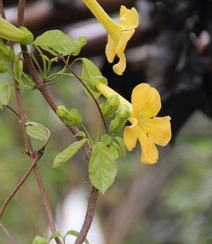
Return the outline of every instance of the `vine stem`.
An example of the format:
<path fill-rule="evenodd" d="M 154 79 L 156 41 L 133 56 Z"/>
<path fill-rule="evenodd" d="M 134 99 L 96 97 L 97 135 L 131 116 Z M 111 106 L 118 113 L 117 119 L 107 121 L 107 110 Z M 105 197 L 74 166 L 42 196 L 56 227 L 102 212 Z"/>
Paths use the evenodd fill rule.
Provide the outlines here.
<path fill-rule="evenodd" d="M 45 99 L 46 101 L 55 113 L 56 113 L 57 105 L 54 99 L 48 90 L 45 83 L 42 80 L 38 74 L 33 63 L 26 46 L 22 46 L 23 56 L 24 56 L 25 64 L 35 83 L 37 88 L 41 93 Z M 92 185 L 88 204 L 85 219 L 78 237 L 77 238 L 75 244 L 82 244 L 90 228 L 93 218 L 97 201 L 98 197 L 98 190 L 93 186 Z M 83 145 L 83 149 L 87 160 L 89 160 L 91 155 L 92 150 L 90 146 L 86 143 Z M 68 126 L 64 124 L 70 131 L 74 136 L 79 131 L 77 127 Z M 77 139 L 80 140 L 79 136 Z"/>
<path fill-rule="evenodd" d="M 34 167 L 34 171 L 35 175 L 40 191 L 42 199 L 44 204 L 48 219 L 51 231 L 54 232 L 56 231 L 56 228 L 55 228 L 53 216 L 49 202 L 45 191 L 43 182 L 37 166 L 35 163 Z M 15 89 L 18 107 L 19 109 L 19 113 L 21 118 L 22 130 L 24 133 L 26 139 L 26 143 L 30 158 L 31 158 L 32 162 L 34 157 L 33 149 L 30 138 L 26 133 L 25 127 L 26 121 L 21 94 L 19 87 L 19 85 L 15 80 Z M 18 9 L 18 18 L 17 16 L 19 26 L 24 26 L 24 13 L 26 0 L 19 0 Z M 62 244 L 59 238 L 57 236 L 54 241 L 58 244 Z"/>
<path fill-rule="evenodd" d="M 7 235 L 9 239 L 12 244 L 15 244 L 15 242 L 5 227 L 0 223 L 0 228 L 2 228 L 2 229 L 6 235 Z"/>
<path fill-rule="evenodd" d="M 90 196 L 88 202 L 86 214 L 85 219 L 83 224 L 79 235 L 76 240 L 74 244 L 82 244 L 84 241 L 90 228 L 94 215 L 97 202 L 98 196 L 99 191 L 93 185 L 91 188 Z"/>

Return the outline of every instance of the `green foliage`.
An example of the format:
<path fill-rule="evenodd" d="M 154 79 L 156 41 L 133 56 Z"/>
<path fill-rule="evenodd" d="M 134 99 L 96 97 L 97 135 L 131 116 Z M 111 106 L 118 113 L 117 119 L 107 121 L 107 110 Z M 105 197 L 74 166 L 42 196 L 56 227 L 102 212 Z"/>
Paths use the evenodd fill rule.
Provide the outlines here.
<path fill-rule="evenodd" d="M 46 240 L 43 238 L 39 236 L 36 236 L 32 243 L 33 244 L 47 244 Z"/>
<path fill-rule="evenodd" d="M 79 236 L 79 232 L 74 230 L 69 230 L 66 234 L 64 238 L 64 240 L 66 236 L 71 235 L 77 237 Z M 89 242 L 86 237 L 84 241 L 82 241 L 86 244 L 89 244 Z"/>
<path fill-rule="evenodd" d="M 83 139 L 79 141 L 77 141 L 73 143 L 69 146 L 66 148 L 55 157 L 53 164 L 53 168 L 55 168 L 63 164 L 68 161 L 71 157 L 73 157 L 76 153 L 88 140 L 89 139 Z"/>
<path fill-rule="evenodd" d="M 2 110 L 2 105 L 8 105 L 10 99 L 11 91 L 11 87 L 10 83 L 4 83 L 0 85 L 0 107 Z"/>
<path fill-rule="evenodd" d="M 81 49 L 87 42 L 86 37 L 83 36 L 78 39 L 80 40 L 77 41 L 71 38 L 71 37 L 59 30 L 50 30 L 37 37 L 33 45 L 38 46 L 55 56 L 61 55 L 65 56 L 67 55 L 71 55 L 75 56 L 79 54 Z"/>
<path fill-rule="evenodd" d="M 115 179 L 117 172 L 117 165 L 114 157 L 111 153 L 109 149 L 105 144 L 101 142 L 96 142 L 98 143 L 94 144 L 91 157 L 89 161 L 89 173 L 92 184 L 104 194 L 107 189 L 111 186 Z"/>
<path fill-rule="evenodd" d="M 26 125 L 26 130 L 27 134 L 33 138 L 38 139 L 36 140 L 46 141 L 48 137 L 48 135 L 47 128 L 45 127 L 41 124 L 34 122 L 27 122 Z"/>

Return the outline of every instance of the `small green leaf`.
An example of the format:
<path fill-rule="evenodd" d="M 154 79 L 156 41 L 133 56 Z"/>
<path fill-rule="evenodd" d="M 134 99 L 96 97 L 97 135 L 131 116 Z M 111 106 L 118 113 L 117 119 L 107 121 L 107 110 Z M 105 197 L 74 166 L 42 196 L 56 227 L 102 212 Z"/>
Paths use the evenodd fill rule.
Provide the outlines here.
<path fill-rule="evenodd" d="M 121 137 L 117 136 L 113 138 L 118 142 L 118 143 L 120 147 L 121 151 L 121 155 L 120 156 L 126 157 L 126 146 L 123 139 Z"/>
<path fill-rule="evenodd" d="M 43 238 L 39 236 L 36 236 L 33 241 L 32 244 L 47 244 L 46 240 Z"/>
<path fill-rule="evenodd" d="M 55 158 L 53 164 L 53 168 L 55 168 L 61 165 L 69 160 L 72 156 L 76 154 L 76 152 L 89 140 L 85 138 L 86 139 L 83 139 L 79 141 L 77 141 L 73 143 L 62 151 L 63 152 L 58 153 Z"/>
<path fill-rule="evenodd" d="M 103 134 L 101 137 L 101 142 L 102 142 L 107 146 L 110 144 L 112 139 L 110 135 L 106 134 Z"/>
<path fill-rule="evenodd" d="M 116 159 L 120 157 L 122 153 L 120 146 L 114 141 L 113 141 L 110 147 L 109 148 L 109 149 Z"/>
<path fill-rule="evenodd" d="M 9 102 L 11 91 L 11 87 L 10 83 L 4 83 L 0 85 L 0 104 L 5 105 L 7 105 Z"/>
<path fill-rule="evenodd" d="M 86 37 L 80 37 L 78 41 L 75 40 L 63 32 L 59 30 L 51 30 L 43 33 L 42 35 L 38 36 L 34 42 L 34 45 L 36 45 L 47 51 L 52 54 L 58 56 L 58 54 L 61 54 L 65 56 L 70 54 L 74 56 L 78 55 L 81 50 L 81 49 L 87 42 Z"/>
<path fill-rule="evenodd" d="M 49 239 L 48 243 L 52 240 L 57 237 L 62 237 L 60 232 L 58 231 L 54 231 L 56 232 L 53 232 Z"/>
<path fill-rule="evenodd" d="M 71 235 L 77 237 L 79 236 L 79 232 L 74 230 L 70 230 L 66 233 L 65 237 L 69 235 Z M 85 240 L 83 242 L 87 244 L 89 244 L 89 242 L 86 237 Z"/>
<path fill-rule="evenodd" d="M 33 138 L 43 141 L 47 140 L 48 136 L 48 133 L 45 127 L 41 124 L 34 122 L 28 122 L 24 125 L 26 125 L 26 130 L 27 134 Z"/>
<path fill-rule="evenodd" d="M 89 177 L 93 185 L 98 189 L 104 194 L 107 189 L 111 186 L 115 179 L 117 172 L 117 166 L 113 155 L 105 144 L 101 142 L 98 142 L 93 146 L 92 153 L 89 163 Z"/>
<path fill-rule="evenodd" d="M 75 137 L 81 137 L 86 138 L 86 135 L 84 131 L 78 131 L 75 135 Z"/>

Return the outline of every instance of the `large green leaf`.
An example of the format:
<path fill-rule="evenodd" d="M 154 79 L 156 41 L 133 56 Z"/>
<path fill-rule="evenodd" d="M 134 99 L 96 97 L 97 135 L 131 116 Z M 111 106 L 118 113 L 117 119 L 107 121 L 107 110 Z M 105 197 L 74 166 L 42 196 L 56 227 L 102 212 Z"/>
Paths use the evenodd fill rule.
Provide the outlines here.
<path fill-rule="evenodd" d="M 93 146 L 92 153 L 89 163 L 89 176 L 92 183 L 92 184 L 104 194 L 107 189 L 111 186 L 115 179 L 117 172 L 117 165 L 116 163 L 113 155 L 106 145 L 102 142 L 98 142 Z"/>
<path fill-rule="evenodd" d="M 11 87 L 10 83 L 4 83 L 0 85 L 0 104 L 5 105 L 7 105 L 9 102 L 11 91 Z"/>
<path fill-rule="evenodd" d="M 82 36 L 77 41 L 72 38 L 66 34 L 59 30 L 51 30 L 43 33 L 42 35 L 38 36 L 34 42 L 34 44 L 51 53 L 54 55 L 61 54 L 65 56 L 70 54 L 74 56 L 78 55 L 80 51 L 82 46 L 84 46 L 87 42 L 86 37 Z"/>
<path fill-rule="evenodd" d="M 41 124 L 34 122 L 27 122 L 26 125 L 26 130 L 27 134 L 33 138 L 43 141 L 46 141 L 48 137 L 48 133 L 46 128 Z"/>
<path fill-rule="evenodd" d="M 69 160 L 72 156 L 76 154 L 76 152 L 89 140 L 87 139 L 81 139 L 83 140 L 77 141 L 73 143 L 62 151 L 63 152 L 58 153 L 55 158 L 53 164 L 53 168 L 55 168 L 61 165 Z"/>

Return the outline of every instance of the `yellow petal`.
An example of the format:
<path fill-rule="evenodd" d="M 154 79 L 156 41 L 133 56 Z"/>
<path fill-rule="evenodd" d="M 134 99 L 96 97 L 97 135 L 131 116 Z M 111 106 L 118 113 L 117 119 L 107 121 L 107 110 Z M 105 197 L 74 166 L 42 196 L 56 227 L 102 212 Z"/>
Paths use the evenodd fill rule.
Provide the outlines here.
<path fill-rule="evenodd" d="M 120 25 L 122 25 L 124 27 L 136 28 L 137 27 L 139 23 L 138 18 L 138 14 L 136 9 L 134 8 L 128 9 L 124 6 L 122 5 L 120 9 Z"/>
<path fill-rule="evenodd" d="M 105 52 L 107 59 L 109 63 L 112 63 L 116 55 L 116 47 L 113 41 L 113 40 L 109 34 L 108 36 L 108 42 L 106 46 Z"/>
<path fill-rule="evenodd" d="M 123 74 L 123 72 L 126 68 L 126 58 L 124 53 L 120 54 L 119 55 L 119 62 L 113 66 L 113 69 L 116 74 L 121 75 Z"/>
<path fill-rule="evenodd" d="M 139 140 L 142 152 L 141 157 L 140 159 L 142 163 L 149 164 L 153 164 L 157 162 L 158 158 L 158 151 L 155 145 L 147 136 L 143 131 L 139 130 L 138 133 L 138 140 Z"/>
<path fill-rule="evenodd" d="M 155 143 L 159 145 L 164 146 L 170 141 L 171 137 L 171 128 L 170 119 L 172 119 L 168 116 L 164 116 L 166 117 L 156 117 L 152 119 L 149 119 L 147 124 L 142 124 L 142 127 L 148 135 L 151 140 Z"/>
<path fill-rule="evenodd" d="M 156 116 L 159 111 L 161 108 L 161 101 L 160 96 L 157 90 L 149 85 L 150 84 L 143 83 L 138 85 L 133 89 L 132 96 L 131 101 L 132 99 L 133 112 L 132 116 L 137 118 L 138 119 L 143 117 L 144 118 L 150 118 Z"/>
<path fill-rule="evenodd" d="M 124 141 L 127 148 L 127 149 L 131 151 L 135 146 L 138 138 L 138 140 L 139 140 L 142 153 L 141 152 L 141 157 L 140 159 L 142 163 L 149 164 L 153 164 L 157 162 L 158 156 L 158 151 L 154 143 L 150 140 L 146 134 L 139 125 L 132 125 L 126 127 L 124 133 Z"/>
<path fill-rule="evenodd" d="M 124 142 L 128 150 L 131 151 L 136 145 L 137 140 L 137 136 L 133 129 L 137 124 L 137 120 L 135 119 L 132 120 L 133 124 L 134 125 L 128 126 L 126 126 L 124 132 Z"/>

